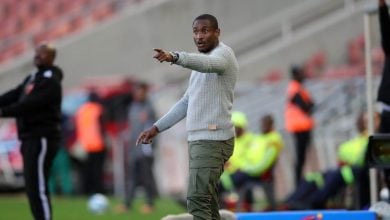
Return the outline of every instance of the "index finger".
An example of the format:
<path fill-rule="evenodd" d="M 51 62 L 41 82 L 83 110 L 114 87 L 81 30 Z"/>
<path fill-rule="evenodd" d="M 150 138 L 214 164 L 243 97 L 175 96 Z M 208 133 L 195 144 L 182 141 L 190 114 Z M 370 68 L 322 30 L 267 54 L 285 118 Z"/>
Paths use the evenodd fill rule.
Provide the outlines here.
<path fill-rule="evenodd" d="M 141 133 L 138 137 L 136 141 L 136 146 L 138 146 L 141 141 L 142 138 L 143 140 L 143 133 Z"/>
<path fill-rule="evenodd" d="M 163 52 L 163 50 L 159 48 L 154 48 L 153 50 L 159 53 Z"/>

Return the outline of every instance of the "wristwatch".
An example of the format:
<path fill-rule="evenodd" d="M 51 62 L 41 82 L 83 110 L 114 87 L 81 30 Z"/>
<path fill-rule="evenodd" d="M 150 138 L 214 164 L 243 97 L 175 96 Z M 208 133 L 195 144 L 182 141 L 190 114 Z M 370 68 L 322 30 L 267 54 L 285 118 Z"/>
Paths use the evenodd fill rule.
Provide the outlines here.
<path fill-rule="evenodd" d="M 172 63 L 176 63 L 179 58 L 179 54 L 175 52 L 170 52 L 170 54 L 172 57 Z"/>

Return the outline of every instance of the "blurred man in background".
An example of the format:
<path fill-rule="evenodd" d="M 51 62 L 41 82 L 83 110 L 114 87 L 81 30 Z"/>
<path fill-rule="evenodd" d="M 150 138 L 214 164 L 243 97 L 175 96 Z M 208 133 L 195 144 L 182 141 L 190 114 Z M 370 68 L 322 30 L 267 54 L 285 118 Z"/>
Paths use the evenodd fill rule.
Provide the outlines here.
<path fill-rule="evenodd" d="M 156 145 L 156 142 L 145 144 L 138 148 L 135 144 L 139 134 L 144 130 L 152 126 L 156 119 L 154 108 L 148 98 L 148 85 L 140 82 L 135 85 L 133 96 L 133 100 L 128 109 L 128 121 L 130 133 L 129 134 L 129 140 L 126 155 L 127 153 L 127 185 L 126 183 L 127 192 L 125 196 L 124 205 L 117 208 L 119 212 L 127 211 L 132 205 L 135 195 L 137 187 L 141 186 L 144 190 L 146 194 L 146 204 L 141 207 L 141 212 L 146 213 L 152 212 L 154 208 L 154 200 L 158 193 L 154 176 L 153 171 L 154 153 Z"/>
<path fill-rule="evenodd" d="M 225 170 L 221 176 L 221 190 L 223 194 L 222 197 L 222 207 L 234 210 L 236 208 L 238 200 L 235 186 L 232 180 L 231 176 L 239 170 L 246 161 L 247 153 L 251 145 L 254 140 L 255 135 L 247 130 L 248 121 L 246 116 L 243 112 L 237 111 L 232 112 L 232 122 L 234 126 L 236 135 L 234 145 L 234 150 L 232 155 L 226 163 L 225 166 Z"/>
<path fill-rule="evenodd" d="M 260 125 L 261 133 L 252 139 L 248 146 L 245 146 L 245 155 L 240 158 L 241 162 L 235 172 L 230 175 L 231 180 L 235 189 L 240 192 L 240 196 L 245 198 L 240 198 L 240 201 L 243 201 L 243 207 L 245 211 L 252 211 L 252 206 L 254 202 L 252 193 L 252 189 L 255 185 L 268 184 L 269 187 L 265 188 L 265 193 L 267 197 L 269 205 L 269 208 L 275 208 L 275 201 L 273 189 L 273 169 L 276 164 L 284 144 L 281 136 L 274 128 L 274 121 L 272 115 L 266 115 L 261 118 Z"/>
<path fill-rule="evenodd" d="M 248 123 L 246 115 L 242 112 L 236 111 L 232 113 L 232 122 L 235 128 L 236 137 L 235 138 L 234 150 L 232 155 L 227 162 L 225 166 L 225 173 L 230 174 L 236 173 L 235 172 L 242 167 L 242 163 L 244 163 L 246 158 L 247 152 L 250 146 L 254 139 L 254 134 L 247 130 Z"/>
<path fill-rule="evenodd" d="M 160 49 L 155 49 L 156 54 L 154 58 L 161 62 L 169 62 L 192 70 L 188 88 L 184 95 L 165 116 L 160 119 L 151 127 L 140 134 L 137 143 L 150 143 L 155 136 L 174 125 L 186 117 L 189 147 L 189 183 L 187 195 L 187 209 L 193 215 L 195 220 L 204 219 L 220 219 L 219 206 L 218 183 L 226 162 L 232 154 L 234 145 L 234 128 L 231 122 L 231 111 L 233 103 L 234 89 L 238 74 L 238 63 L 232 49 L 223 43 L 219 41 L 220 31 L 217 20 L 213 15 L 203 14 L 194 19 L 192 26 L 194 41 L 200 53 L 171 52 Z"/>
<path fill-rule="evenodd" d="M 296 155 L 295 160 L 295 182 L 296 186 L 297 186 L 302 176 L 304 164 L 305 164 L 307 150 L 310 144 L 311 138 L 311 133 L 314 126 L 314 121 L 311 115 L 313 110 L 314 106 L 311 96 L 308 90 L 304 87 L 303 83 L 305 79 L 304 73 L 301 67 L 297 66 L 293 66 L 291 69 L 291 77 L 292 79 L 288 86 L 287 91 L 287 100 L 285 112 L 285 127 L 287 131 L 293 134 L 295 146 Z"/>
<path fill-rule="evenodd" d="M 359 135 L 341 144 L 338 150 L 339 167 L 321 172 L 314 172 L 306 174 L 304 178 L 300 182 L 295 191 L 286 199 L 285 204 L 290 209 L 321 209 L 326 208 L 326 203 L 328 199 L 334 196 L 347 186 L 354 186 L 356 190 L 354 191 L 357 199 L 353 202 L 359 206 L 356 208 L 364 208 L 369 204 L 368 167 L 365 159 L 368 141 L 368 133 L 367 128 L 368 114 L 360 114 L 356 121 L 356 127 Z M 378 128 L 380 120 L 379 115 L 375 115 L 375 128 Z"/>
<path fill-rule="evenodd" d="M 63 76 L 62 70 L 53 64 L 56 56 L 56 49 L 52 46 L 48 44 L 42 44 L 36 48 L 35 52 L 34 61 L 37 70 L 25 78 L 22 83 L 13 89 L 0 96 L 0 117 L 15 117 L 17 122 L 18 132 L 18 137 L 21 141 L 21 151 L 23 158 L 23 168 L 25 180 L 25 188 L 33 216 L 37 220 L 48 220 L 52 219 L 52 212 L 48 186 L 48 179 L 52 162 L 60 145 L 61 133 L 60 129 L 61 125 L 61 111 L 62 89 L 61 83 Z"/>

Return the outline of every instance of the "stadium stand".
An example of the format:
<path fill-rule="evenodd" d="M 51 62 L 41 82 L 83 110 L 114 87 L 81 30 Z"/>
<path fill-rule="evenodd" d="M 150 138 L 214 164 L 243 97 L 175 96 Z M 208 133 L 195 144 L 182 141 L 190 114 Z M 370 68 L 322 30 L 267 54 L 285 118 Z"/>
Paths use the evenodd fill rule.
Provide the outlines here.
<path fill-rule="evenodd" d="M 158 84 L 154 99 L 160 114 L 164 113 L 176 98 L 181 96 L 188 76 L 182 70 L 171 66 L 163 67 L 154 65 L 149 59 L 142 59 L 151 57 L 151 47 L 161 46 L 171 49 L 193 50 L 189 26 L 194 16 L 207 7 L 207 11 L 216 15 L 220 20 L 223 28 L 222 37 L 236 52 L 241 66 L 241 73 L 236 96 L 235 108 L 246 112 L 251 119 L 250 126 L 256 132 L 259 116 L 271 112 L 276 116 L 276 126 L 281 131 L 283 127 L 283 112 L 286 71 L 291 63 L 302 62 L 312 80 L 308 81 L 309 90 L 314 91 L 314 100 L 321 105 L 314 115 L 319 126 L 315 132 L 314 147 L 317 151 L 314 155 L 327 155 L 319 158 L 313 168 L 324 168 L 335 165 L 335 148 L 341 141 L 351 136 L 351 120 L 364 104 L 364 81 L 362 77 L 362 8 L 368 0 L 293 0 L 251 1 L 247 5 L 233 0 L 199 0 L 195 1 L 169 0 L 142 1 L 149 3 L 135 9 L 126 6 L 137 1 L 133 0 L 77 0 L 73 1 L 59 0 L 52 1 L 34 0 L 27 5 L 33 5 L 39 2 L 46 7 L 21 6 L 23 1 L 1 0 L 1 25 L 5 29 L 0 34 L 0 64 L 32 49 L 33 44 L 44 39 L 65 39 L 74 33 L 80 33 L 82 29 L 93 26 L 83 36 L 68 44 L 61 44 L 61 56 L 59 60 L 66 70 L 65 86 L 73 86 L 80 81 L 80 76 L 103 75 L 118 73 L 130 75 Z M 185 186 L 185 174 L 176 167 L 186 166 L 185 156 L 186 149 L 176 147 L 185 145 L 185 127 L 181 124 L 161 136 L 164 157 L 173 159 L 158 159 L 160 186 L 165 192 L 176 192 Z M 276 171 L 280 173 L 276 181 L 277 198 L 283 197 L 290 189 L 292 178 L 290 170 L 291 149 L 286 147 Z M 26 73 L 31 59 L 16 59 L 16 64 L 10 68 L 0 69 L 0 88 L 14 78 Z M 51 12 L 43 12 L 26 20 L 10 14 L 27 14 L 46 9 L 56 11 L 58 19 L 53 19 Z M 124 13 L 108 25 L 93 25 L 115 15 L 123 8 Z M 169 170 L 176 178 L 164 178 L 164 170 Z M 286 145 L 291 147 L 291 141 L 286 135 Z M 39 17 L 43 17 L 50 22 L 40 22 Z M 236 13 L 244 11 L 249 13 Z"/>
<path fill-rule="evenodd" d="M 0 12 L 1 16 L 0 26 L 5 28 L 0 32 L 0 64 L 20 55 L 26 51 L 33 48 L 33 46 L 40 42 L 57 40 L 74 33 L 78 32 L 84 28 L 93 26 L 107 19 L 120 11 L 127 4 L 135 3 L 138 1 L 130 0 L 74 0 L 70 1 L 66 0 L 56 0 L 50 1 L 40 0 L 22 1 L 0 0 Z"/>

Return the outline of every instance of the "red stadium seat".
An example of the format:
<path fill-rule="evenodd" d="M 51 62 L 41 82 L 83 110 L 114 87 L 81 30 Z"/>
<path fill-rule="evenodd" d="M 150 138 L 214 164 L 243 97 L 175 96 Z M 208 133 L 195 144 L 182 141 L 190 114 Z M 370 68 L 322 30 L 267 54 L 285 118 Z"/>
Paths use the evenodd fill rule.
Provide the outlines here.
<path fill-rule="evenodd" d="M 106 4 L 100 4 L 94 11 L 92 15 L 94 21 L 96 22 L 100 22 L 104 20 L 112 15 L 113 15 L 114 11 L 113 6 L 112 4 L 108 4 L 104 3 Z"/>
<path fill-rule="evenodd" d="M 278 69 L 275 69 L 268 71 L 265 76 L 264 79 L 265 81 L 270 82 L 279 82 L 281 81 L 283 77 L 283 73 L 282 70 Z"/>
<path fill-rule="evenodd" d="M 70 28 L 70 32 L 75 32 L 79 30 L 85 26 L 86 26 L 88 22 L 86 17 L 81 15 L 76 15 L 78 16 L 73 17 L 70 22 L 71 26 Z"/>
<path fill-rule="evenodd" d="M 0 63 L 3 63 L 10 59 L 23 53 L 27 48 L 27 43 L 24 41 L 19 41 L 14 43 L 13 43 L 4 49 L 0 51 Z"/>
<path fill-rule="evenodd" d="M 0 0 L 0 26 L 2 29 L 0 32 L 0 62 L 21 53 L 23 46 L 8 45 L 10 40 L 19 39 L 24 39 L 26 42 L 31 40 L 33 45 L 43 41 L 49 41 L 57 39 L 78 31 L 90 25 L 101 22 L 112 16 L 117 10 L 124 7 L 115 8 L 113 4 L 117 1 L 79 0 L 30 0 L 26 1 L 4 0 Z M 134 1 L 123 0 L 123 4 Z M 14 47 L 20 49 L 9 49 Z"/>

